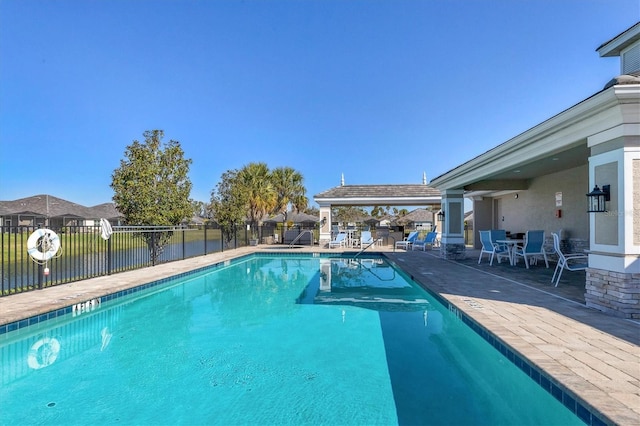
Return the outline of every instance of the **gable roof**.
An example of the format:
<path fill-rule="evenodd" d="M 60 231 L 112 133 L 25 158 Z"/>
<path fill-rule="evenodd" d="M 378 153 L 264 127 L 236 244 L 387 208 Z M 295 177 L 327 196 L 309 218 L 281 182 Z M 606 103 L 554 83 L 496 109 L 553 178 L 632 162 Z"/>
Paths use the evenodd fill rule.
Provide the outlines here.
<path fill-rule="evenodd" d="M 610 40 L 600 45 L 596 50 L 600 55 L 602 57 L 611 57 L 620 56 L 621 52 L 628 47 L 639 40 L 640 40 L 640 21 Z"/>
<path fill-rule="evenodd" d="M 433 222 L 434 217 L 434 213 L 426 209 L 418 208 L 403 216 L 396 219 L 396 223 L 400 224 L 404 224 L 414 222 Z"/>
<path fill-rule="evenodd" d="M 114 203 L 105 203 L 92 207 L 88 207 L 46 194 L 42 194 L 11 201 L 0 201 L 0 214 L 5 215 L 14 215 L 19 214 L 40 216 L 49 218 L 60 217 L 74 217 L 88 219 L 95 219 L 103 217 L 109 219 L 117 218 L 122 216 L 116 209 Z"/>
<path fill-rule="evenodd" d="M 115 203 L 104 203 L 88 208 L 91 214 L 90 218 L 98 218 L 113 219 L 123 217 L 121 213 L 116 209 Z"/>

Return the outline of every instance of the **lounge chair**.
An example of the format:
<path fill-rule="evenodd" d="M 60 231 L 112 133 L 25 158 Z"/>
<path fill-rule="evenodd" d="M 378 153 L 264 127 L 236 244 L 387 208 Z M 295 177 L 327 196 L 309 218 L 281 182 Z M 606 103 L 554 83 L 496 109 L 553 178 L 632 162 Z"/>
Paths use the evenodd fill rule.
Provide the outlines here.
<path fill-rule="evenodd" d="M 488 230 L 486 231 L 479 231 L 480 239 L 482 246 L 478 262 L 480 265 L 482 258 L 483 254 L 490 254 L 490 266 L 492 266 L 493 261 L 495 256 L 500 264 L 502 259 L 504 258 L 510 261 L 510 254 L 508 249 L 504 246 L 494 242 L 491 237 L 492 235 L 492 231 Z"/>
<path fill-rule="evenodd" d="M 365 247 L 367 247 L 375 242 L 370 231 L 362 231 L 360 237 L 360 246 L 364 248 Z"/>
<path fill-rule="evenodd" d="M 412 247 L 412 251 L 418 249 L 425 251 L 427 247 L 433 248 L 437 236 L 437 232 L 431 232 L 427 233 L 422 239 L 416 239 L 411 246 Z"/>
<path fill-rule="evenodd" d="M 338 233 L 334 240 L 330 241 L 329 244 L 329 248 L 340 247 L 346 247 L 346 240 L 347 234 L 343 232 L 339 232 L 341 233 Z"/>
<path fill-rule="evenodd" d="M 416 240 L 419 233 L 418 231 L 413 231 L 409 233 L 409 234 L 406 238 L 401 241 L 397 241 L 395 244 L 395 249 L 401 248 L 407 250 L 408 250 L 412 243 Z"/>
<path fill-rule="evenodd" d="M 331 228 L 331 238 L 334 239 L 335 239 L 340 232 L 341 232 L 339 226 L 337 225 L 332 225 Z"/>
<path fill-rule="evenodd" d="M 548 261 L 544 247 L 544 231 L 540 230 L 536 230 L 534 231 L 527 231 L 525 238 L 525 243 L 523 247 L 516 246 L 513 253 L 514 257 L 514 263 L 517 263 L 518 256 L 523 257 L 527 270 L 531 262 L 530 261 L 540 255 L 544 257 L 546 267 L 549 268 Z"/>
<path fill-rule="evenodd" d="M 552 233 L 554 249 L 558 257 L 558 262 L 553 275 L 551 282 L 554 283 L 557 288 L 563 270 L 576 271 L 586 270 L 588 266 L 588 255 L 581 253 L 563 254 L 560 248 L 560 242 L 558 234 Z"/>

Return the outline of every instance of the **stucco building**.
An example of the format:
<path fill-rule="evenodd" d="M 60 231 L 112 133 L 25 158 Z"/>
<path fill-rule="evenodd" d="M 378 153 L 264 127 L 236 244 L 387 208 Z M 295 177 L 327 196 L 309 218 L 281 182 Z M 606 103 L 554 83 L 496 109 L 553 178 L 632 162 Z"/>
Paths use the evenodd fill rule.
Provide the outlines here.
<path fill-rule="evenodd" d="M 429 184 L 441 191 L 445 217 L 441 240 L 444 257 L 464 250 L 464 198 L 473 199 L 474 232 L 487 229 L 503 229 L 518 233 L 541 228 L 550 239 L 551 232 L 561 232 L 564 246 L 573 251 L 587 251 L 589 258 L 585 287 L 585 298 L 588 306 L 626 318 L 640 318 L 640 22 L 595 49 L 601 57 L 620 56 L 621 74 L 610 80 L 597 93 L 517 136 L 433 179 Z M 610 193 L 604 212 L 587 212 L 587 195 L 596 185 L 601 189 L 607 187 Z"/>

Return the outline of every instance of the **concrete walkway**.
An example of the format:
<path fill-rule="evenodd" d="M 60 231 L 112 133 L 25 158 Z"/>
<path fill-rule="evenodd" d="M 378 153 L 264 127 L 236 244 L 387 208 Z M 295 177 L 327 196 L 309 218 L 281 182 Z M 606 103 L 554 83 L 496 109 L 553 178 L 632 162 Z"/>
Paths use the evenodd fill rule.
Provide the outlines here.
<path fill-rule="evenodd" d="M 464 260 L 450 261 L 440 259 L 437 251 L 394 251 L 388 248 L 375 250 L 382 251 L 426 289 L 438 295 L 481 326 L 488 330 L 502 342 L 565 388 L 569 392 L 586 402 L 587 407 L 612 423 L 623 425 L 640 425 L 640 323 L 613 317 L 585 307 L 580 301 L 580 286 L 569 281 L 581 276 L 564 278 L 558 288 L 551 286 L 550 279 L 554 265 L 549 270 L 539 265 L 529 269 L 499 265 L 477 264 L 477 256 L 472 250 Z M 113 275 L 0 298 L 0 327 L 12 323 L 149 282 L 213 264 L 252 252 L 282 248 L 270 246 L 260 246 L 256 248 L 245 248 Z M 300 248 L 299 252 L 337 252 L 315 248 Z"/>

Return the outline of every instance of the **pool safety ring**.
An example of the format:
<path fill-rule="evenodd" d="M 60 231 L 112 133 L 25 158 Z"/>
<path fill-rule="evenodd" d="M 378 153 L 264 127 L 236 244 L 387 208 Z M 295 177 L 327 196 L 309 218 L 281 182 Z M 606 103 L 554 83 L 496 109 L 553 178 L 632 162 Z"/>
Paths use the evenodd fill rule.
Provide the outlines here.
<path fill-rule="evenodd" d="M 57 339 L 46 337 L 35 342 L 31 347 L 28 353 L 28 359 L 27 357 L 28 366 L 33 369 L 40 369 L 48 366 L 54 363 L 58 356 L 60 349 L 60 344 Z"/>
<path fill-rule="evenodd" d="M 53 257 L 58 251 L 60 247 L 60 239 L 56 233 L 49 229 L 38 229 L 30 235 L 27 241 L 27 252 L 35 261 L 47 261 Z"/>
<path fill-rule="evenodd" d="M 112 234 L 112 228 L 109 221 L 107 219 L 101 218 L 100 221 L 100 232 L 101 236 L 104 240 L 108 240 Z"/>

